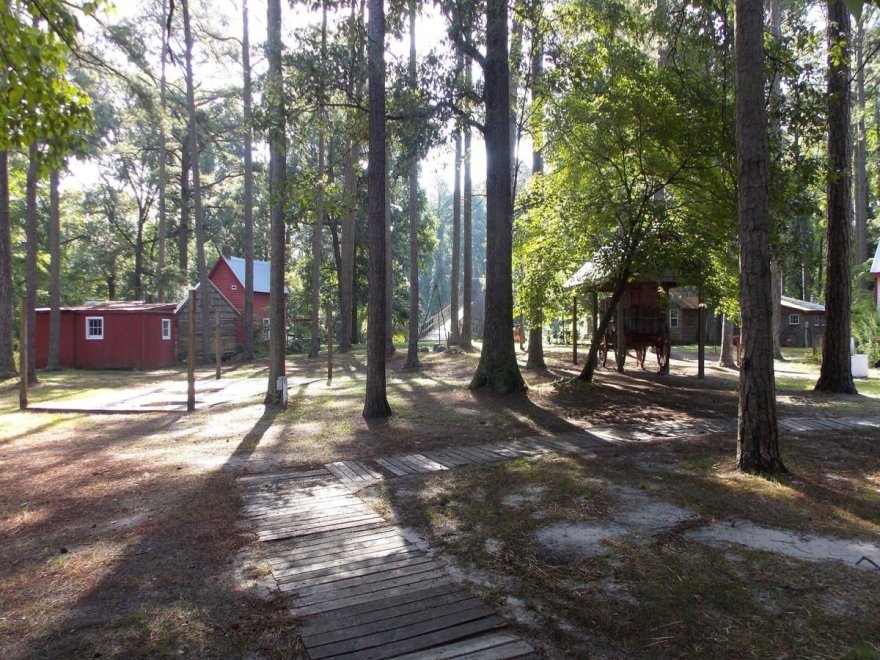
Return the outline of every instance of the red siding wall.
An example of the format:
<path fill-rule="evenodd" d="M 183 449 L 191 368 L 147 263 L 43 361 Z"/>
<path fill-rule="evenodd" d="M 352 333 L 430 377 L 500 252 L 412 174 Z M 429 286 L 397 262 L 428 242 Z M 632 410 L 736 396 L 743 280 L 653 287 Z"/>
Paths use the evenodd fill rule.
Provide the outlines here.
<path fill-rule="evenodd" d="M 245 291 L 243 283 L 239 282 L 229 265 L 221 258 L 217 262 L 208 277 L 218 289 L 242 315 L 244 311 Z M 253 299 L 253 315 L 260 322 L 265 318 L 270 318 L 270 297 L 268 293 L 255 292 Z M 236 340 L 240 342 L 244 341 L 244 325 L 247 321 L 242 317 L 236 324 Z"/>
<path fill-rule="evenodd" d="M 224 259 L 220 258 L 209 275 L 209 279 L 213 282 L 218 289 L 232 304 L 239 312 L 242 312 L 244 305 L 245 292 L 243 283 L 240 283 Z"/>
<path fill-rule="evenodd" d="M 101 369 L 148 369 L 175 365 L 175 324 L 171 313 L 146 313 L 133 311 L 83 310 L 62 311 L 60 346 L 60 364 L 66 368 Z M 47 359 L 49 312 L 37 312 L 36 329 L 37 368 L 45 368 Z M 102 317 L 104 321 L 104 338 L 91 340 L 85 339 L 85 325 L 87 317 Z M 171 321 L 171 338 L 167 340 L 162 339 L 162 318 Z"/>
<path fill-rule="evenodd" d="M 63 368 L 73 368 L 75 364 L 75 348 L 73 337 L 75 318 L 75 313 L 68 310 L 61 310 L 59 366 Z M 48 358 L 49 332 L 49 312 L 36 312 L 35 337 L 36 363 L 36 369 L 45 369 Z"/>

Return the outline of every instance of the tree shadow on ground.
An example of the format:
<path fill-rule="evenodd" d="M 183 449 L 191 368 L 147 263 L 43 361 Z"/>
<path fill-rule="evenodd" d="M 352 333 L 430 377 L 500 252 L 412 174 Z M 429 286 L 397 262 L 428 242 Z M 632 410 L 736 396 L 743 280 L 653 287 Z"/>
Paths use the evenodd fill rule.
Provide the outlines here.
<path fill-rule="evenodd" d="M 5 646 L 9 657 L 205 657 L 242 657 L 255 654 L 268 657 L 300 657 L 302 652 L 292 618 L 278 598 L 267 598 L 240 583 L 240 555 L 253 537 L 238 526 L 241 502 L 234 476 L 239 466 L 251 456 L 281 410 L 269 406 L 219 469 L 200 471 L 167 464 L 146 465 L 135 457 L 100 461 L 90 454 L 99 451 L 95 442 L 73 447 L 47 469 L 54 478 L 63 473 L 68 481 L 62 501 L 43 501 L 44 516 L 21 526 L 20 538 L 2 572 L 5 584 L 25 589 L 27 581 L 42 573 L 44 582 L 39 606 L 49 612 L 40 630 Z M 149 433 L 144 421 L 126 420 L 107 432 Z M 59 619 L 52 616 L 52 610 L 65 612 Z"/>

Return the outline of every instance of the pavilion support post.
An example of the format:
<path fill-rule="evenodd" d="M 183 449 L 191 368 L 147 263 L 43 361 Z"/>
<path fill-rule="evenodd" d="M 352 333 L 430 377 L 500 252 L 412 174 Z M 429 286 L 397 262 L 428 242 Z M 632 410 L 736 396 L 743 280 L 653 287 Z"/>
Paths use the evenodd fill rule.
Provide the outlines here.
<path fill-rule="evenodd" d="M 20 345 L 19 368 L 20 379 L 19 400 L 19 406 L 20 410 L 26 410 L 28 406 L 28 348 L 27 339 L 28 335 L 27 320 L 27 309 L 26 298 L 22 296 L 20 308 L 21 309 L 20 324 Z"/>
<path fill-rule="evenodd" d="M 578 342 L 577 327 L 578 317 L 577 294 L 575 293 L 572 298 L 572 338 L 573 352 L 572 357 L 574 366 L 578 364 Z"/>
<path fill-rule="evenodd" d="M 333 364 L 333 330 L 332 307 L 328 305 L 326 313 L 327 321 L 327 381 L 328 385 L 332 382 Z"/>
<path fill-rule="evenodd" d="M 598 329 L 598 315 L 599 311 L 598 298 L 598 291 L 594 289 L 591 293 L 592 313 L 592 329 L 593 334 L 594 336 Z"/>
<path fill-rule="evenodd" d="M 195 322 L 196 300 L 196 292 L 192 288 L 189 293 L 188 308 L 188 334 L 187 357 L 188 370 L 187 381 L 188 385 L 187 396 L 187 411 L 195 411 L 195 362 L 196 358 L 195 351 Z"/>
<path fill-rule="evenodd" d="M 704 308 L 702 288 L 700 288 L 698 294 L 697 322 L 698 344 L 698 379 L 705 379 L 705 312 Z"/>
<path fill-rule="evenodd" d="M 221 342 L 221 326 L 220 311 L 218 308 L 215 312 L 215 350 L 216 372 L 216 378 L 218 381 L 221 377 L 221 361 L 222 357 Z"/>
<path fill-rule="evenodd" d="M 618 303 L 616 310 L 616 323 L 617 343 L 615 349 L 615 358 L 618 372 L 623 374 L 626 355 L 626 334 L 624 325 L 625 319 L 625 308 L 629 303 L 629 296 L 624 294 Z"/>

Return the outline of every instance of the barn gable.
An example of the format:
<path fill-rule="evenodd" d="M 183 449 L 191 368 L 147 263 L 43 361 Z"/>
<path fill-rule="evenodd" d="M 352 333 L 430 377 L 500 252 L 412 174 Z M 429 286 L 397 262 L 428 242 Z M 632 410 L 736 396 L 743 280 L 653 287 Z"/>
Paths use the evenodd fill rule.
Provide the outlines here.
<path fill-rule="evenodd" d="M 213 352 L 215 325 L 215 315 L 219 312 L 221 331 L 221 355 L 233 355 L 237 350 L 236 329 L 240 322 L 240 313 L 210 279 L 209 282 L 210 318 L 208 324 L 210 338 L 211 354 L 207 358 L 213 358 Z M 186 358 L 188 350 L 189 299 L 187 295 L 177 306 L 176 311 L 178 333 L 177 350 L 178 358 L 182 360 Z M 203 324 L 201 322 L 201 290 L 198 284 L 194 289 L 196 294 L 195 317 L 195 335 L 196 356 L 198 360 L 204 360 L 205 356 L 201 355 L 201 333 Z"/>

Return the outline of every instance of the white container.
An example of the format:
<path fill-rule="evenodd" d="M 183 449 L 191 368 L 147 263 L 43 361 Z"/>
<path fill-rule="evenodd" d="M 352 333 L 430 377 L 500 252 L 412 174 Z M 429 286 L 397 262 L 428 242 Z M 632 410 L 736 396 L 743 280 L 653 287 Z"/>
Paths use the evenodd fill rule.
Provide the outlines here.
<path fill-rule="evenodd" d="M 851 356 L 851 366 L 852 376 L 855 378 L 867 378 L 869 369 L 868 362 L 868 356 L 864 354 L 855 354 Z"/>

